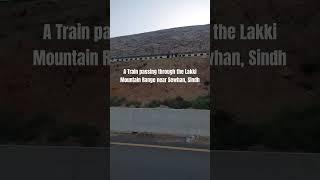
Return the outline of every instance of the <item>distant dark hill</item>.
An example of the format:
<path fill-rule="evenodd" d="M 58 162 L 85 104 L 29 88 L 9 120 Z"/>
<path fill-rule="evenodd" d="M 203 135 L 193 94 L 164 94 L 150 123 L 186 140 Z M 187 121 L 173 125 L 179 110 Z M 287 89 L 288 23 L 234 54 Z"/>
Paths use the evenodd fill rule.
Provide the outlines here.
<path fill-rule="evenodd" d="M 175 28 L 144 33 L 119 37 L 111 38 L 111 51 L 112 57 L 138 56 L 143 55 L 163 54 L 172 53 L 186 52 L 203 51 L 209 51 L 210 35 L 210 25 L 199 25 L 197 26 L 192 26 Z"/>

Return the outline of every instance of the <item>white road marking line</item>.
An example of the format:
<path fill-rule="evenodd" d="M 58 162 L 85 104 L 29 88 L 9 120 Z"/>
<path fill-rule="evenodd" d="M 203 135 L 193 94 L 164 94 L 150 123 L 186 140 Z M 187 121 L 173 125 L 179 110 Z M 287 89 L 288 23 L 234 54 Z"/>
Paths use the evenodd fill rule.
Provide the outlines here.
<path fill-rule="evenodd" d="M 192 148 L 179 147 L 167 146 L 156 145 L 142 144 L 128 143 L 114 142 L 109 143 L 112 145 L 126 146 L 139 147 L 155 148 L 164 149 L 174 150 L 187 151 L 200 152 L 204 152 L 208 153 L 211 151 L 208 149 Z"/>

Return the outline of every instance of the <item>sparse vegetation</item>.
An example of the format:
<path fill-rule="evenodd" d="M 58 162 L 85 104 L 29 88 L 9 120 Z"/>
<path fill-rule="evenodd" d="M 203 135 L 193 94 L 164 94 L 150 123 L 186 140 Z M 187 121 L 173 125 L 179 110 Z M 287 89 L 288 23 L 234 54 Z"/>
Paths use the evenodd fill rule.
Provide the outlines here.
<path fill-rule="evenodd" d="M 154 100 L 150 102 L 145 105 L 146 108 L 155 108 L 160 107 L 161 103 L 160 101 Z"/>
<path fill-rule="evenodd" d="M 68 123 L 57 127 L 52 128 L 52 130 L 48 137 L 48 141 L 54 143 L 60 143 L 65 141 L 69 139 L 70 138 L 74 139 L 75 141 L 79 143 L 83 146 L 93 146 L 97 143 L 97 139 L 100 134 L 96 126 L 90 125 L 86 123 Z"/>
<path fill-rule="evenodd" d="M 182 97 L 179 96 L 173 99 L 164 100 L 162 103 L 162 104 L 171 108 L 178 109 L 186 109 L 191 107 L 192 103 L 187 101 L 182 98 Z"/>
<path fill-rule="evenodd" d="M 314 73 L 319 72 L 319 64 L 313 63 L 304 63 L 303 65 L 302 63 L 300 67 L 302 72 L 307 76 L 312 76 Z"/>
<path fill-rule="evenodd" d="M 21 116 L 16 112 L 9 111 L 5 109 L 1 109 L 0 116 L 1 116 L 0 125 L 0 143 L 8 143 L 12 142 L 17 141 L 21 138 L 22 132 L 21 134 L 21 130 L 23 127 L 21 123 L 19 123 L 19 120 Z"/>
<path fill-rule="evenodd" d="M 209 86 L 210 84 L 210 82 L 209 81 L 205 81 L 204 84 L 205 86 Z"/>
<path fill-rule="evenodd" d="M 210 97 L 208 96 L 200 96 L 198 97 L 194 100 L 192 102 L 192 108 L 195 109 L 210 109 Z"/>
<path fill-rule="evenodd" d="M 72 142 L 69 143 L 78 144 L 84 146 L 92 146 L 96 145 L 98 137 L 100 134 L 97 127 L 84 123 L 62 123 L 58 124 L 55 118 L 46 113 L 39 113 L 29 120 L 24 119 L 24 117 L 17 112 L 4 110 L 0 114 L 1 118 L 0 125 L 0 144 L 30 144 L 57 145 L 67 143 L 69 138 L 73 138 Z"/>
<path fill-rule="evenodd" d="M 126 102 L 126 98 L 122 97 L 121 97 L 113 96 L 115 97 L 111 97 L 110 100 L 110 106 L 121 106 L 125 104 Z"/>
<path fill-rule="evenodd" d="M 313 85 L 312 84 L 307 82 L 301 82 L 303 81 L 299 82 L 298 81 L 297 86 L 302 88 L 306 90 L 312 90 L 313 89 Z"/>
<path fill-rule="evenodd" d="M 214 147 L 217 149 L 245 149 L 252 145 L 256 144 L 259 140 L 258 131 L 255 131 L 256 129 L 248 125 L 239 123 L 236 121 L 236 117 L 232 114 L 224 111 L 218 110 L 215 112 L 214 121 L 214 132 L 213 130 L 214 135 L 213 140 L 214 138 Z"/>
<path fill-rule="evenodd" d="M 255 145 L 259 145 L 265 148 L 265 150 L 285 151 L 292 152 L 313 152 L 317 153 L 320 152 L 320 143 L 319 145 L 320 137 L 320 104 L 314 104 L 299 110 L 291 110 L 293 109 L 284 110 L 277 114 L 273 120 L 262 123 L 258 125 L 240 123 L 236 121 L 235 115 L 222 111 L 216 111 L 214 119 L 214 147 L 217 149 L 247 149 L 251 146 Z"/>
<path fill-rule="evenodd" d="M 280 112 L 277 118 L 264 124 L 262 130 L 265 132 L 261 140 L 266 146 L 273 149 L 277 149 L 287 151 L 297 151 L 316 152 L 320 152 L 320 143 L 319 145 L 320 137 L 320 120 L 320 104 L 312 104 L 300 110 L 291 110 L 291 109 Z"/>
<path fill-rule="evenodd" d="M 141 107 L 141 104 L 143 103 L 136 101 L 127 101 L 125 104 L 126 107 L 133 107 L 137 108 Z"/>
<path fill-rule="evenodd" d="M 208 96 L 200 96 L 191 101 L 184 100 L 182 97 L 178 96 L 178 97 L 170 99 L 167 99 L 163 101 L 156 100 L 152 100 L 152 101 L 147 103 L 142 106 L 142 103 L 137 101 L 129 101 L 124 98 L 120 97 L 111 97 L 111 98 L 110 102 L 111 106 L 118 106 L 133 107 L 137 108 L 141 107 L 150 108 L 156 108 L 161 106 L 162 105 L 166 106 L 170 108 L 179 109 L 186 109 L 190 108 L 197 109 L 209 109 L 210 107 L 210 97 Z"/>

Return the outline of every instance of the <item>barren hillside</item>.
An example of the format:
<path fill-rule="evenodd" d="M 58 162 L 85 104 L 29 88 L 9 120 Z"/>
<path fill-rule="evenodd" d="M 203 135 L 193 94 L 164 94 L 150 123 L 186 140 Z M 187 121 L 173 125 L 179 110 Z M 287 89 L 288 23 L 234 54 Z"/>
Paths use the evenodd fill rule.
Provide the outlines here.
<path fill-rule="evenodd" d="M 195 98 L 199 96 L 205 96 L 209 94 L 210 87 L 209 84 L 209 63 L 208 58 L 194 57 L 189 57 L 187 58 L 166 59 L 158 60 L 140 61 L 136 61 L 117 63 L 111 65 L 110 82 L 111 92 L 111 96 L 125 97 L 127 99 L 131 101 L 138 101 L 144 103 L 149 102 L 153 100 L 163 100 L 173 98 L 180 96 L 186 100 L 190 100 Z M 201 83 L 163 83 L 154 84 L 144 83 L 120 83 L 119 80 L 122 75 L 122 70 L 126 68 L 145 69 L 177 69 L 175 68 L 183 69 L 198 68 L 198 75 L 192 75 L 193 78 L 197 76 L 201 79 Z M 168 75 L 157 75 L 157 77 L 168 77 Z M 179 75 L 179 77 L 184 77 L 188 75 L 183 76 Z M 175 77 L 176 75 L 171 76 Z"/>
<path fill-rule="evenodd" d="M 113 38 L 111 40 L 111 52 L 113 57 L 137 56 L 146 55 L 163 54 L 185 52 L 205 51 L 209 51 L 210 35 L 210 25 L 200 25 L 198 26 L 193 26 L 176 28 L 157 31 L 132 35 Z"/>
<path fill-rule="evenodd" d="M 0 16 L 2 24 L 0 32 L 0 55 L 1 63 L 0 70 L 1 74 L 0 79 L 1 84 L 0 91 L 1 95 L 0 110 L 0 115 L 2 118 L 0 122 L 0 143 L 31 144 L 65 144 L 69 145 L 88 144 L 82 142 L 81 137 L 59 137 L 61 132 L 66 130 L 80 127 L 82 132 L 90 129 L 99 130 L 99 138 L 95 135 L 91 136 L 90 145 L 104 145 L 106 141 L 107 117 L 105 110 L 107 85 L 105 81 L 106 72 L 102 72 L 96 68 L 60 67 L 37 67 L 33 66 L 33 49 L 43 49 L 57 51 L 67 51 L 71 49 L 84 49 L 88 48 L 92 50 L 98 49 L 97 47 L 107 48 L 104 42 L 103 47 L 98 43 L 93 43 L 85 41 L 62 41 L 53 39 L 49 41 L 42 40 L 43 24 L 61 24 L 72 25 L 79 23 L 91 26 L 98 25 L 102 25 L 107 22 L 105 15 L 106 7 L 103 2 L 94 0 L 89 2 L 82 0 L 73 1 L 51 0 L 29 0 L 27 1 L 11 1 L 1 3 L 0 10 Z M 90 137 L 81 133 L 80 136 Z M 56 32 L 52 28 L 52 33 Z"/>

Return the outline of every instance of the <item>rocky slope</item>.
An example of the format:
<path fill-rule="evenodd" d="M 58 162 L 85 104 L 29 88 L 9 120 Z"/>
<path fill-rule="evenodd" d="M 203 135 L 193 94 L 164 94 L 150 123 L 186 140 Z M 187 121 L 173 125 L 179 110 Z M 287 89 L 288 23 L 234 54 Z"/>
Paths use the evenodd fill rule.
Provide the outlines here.
<path fill-rule="evenodd" d="M 105 14 L 106 6 L 101 1 L 93 0 L 89 2 L 82 0 L 71 1 L 53 0 L 40 0 L 28 1 L 11 1 L 7 3 L 3 2 L 0 7 L 0 18 L 3 25 L 0 30 L 0 70 L 1 74 L 0 79 L 0 100 L 0 143 L 51 145 L 87 145 L 102 146 L 106 143 L 107 116 L 105 109 L 107 91 L 106 76 L 107 72 L 102 72 L 96 68 L 60 67 L 61 68 L 40 67 L 32 66 L 33 60 L 32 53 L 34 49 L 42 49 L 58 51 L 67 51 L 71 49 L 88 49 L 95 50 L 97 46 L 106 48 L 105 44 L 93 43 L 82 41 L 62 41 L 56 40 L 46 41 L 42 40 L 43 24 L 72 24 L 79 23 L 89 25 L 102 25 L 107 22 Z M 79 129 L 79 127 L 89 131 L 89 125 L 93 129 L 98 129 L 99 133 L 92 135 L 87 135 L 63 137 L 63 131 L 70 133 L 74 128 Z"/>
<path fill-rule="evenodd" d="M 189 57 L 185 58 L 167 59 L 144 61 L 136 61 L 116 63 L 111 65 L 110 74 L 110 91 L 111 97 L 124 97 L 130 101 L 137 101 L 143 104 L 149 103 L 154 100 L 158 100 L 163 101 L 163 100 L 175 98 L 179 96 L 189 101 L 194 99 L 200 96 L 205 96 L 209 94 L 209 85 L 210 77 L 209 62 L 208 58 L 194 57 Z M 198 69 L 198 75 L 190 75 L 190 77 L 198 77 L 201 79 L 201 83 L 157 83 L 153 84 L 147 83 L 120 83 L 119 80 L 122 75 L 123 69 L 159 69 L 187 69 L 194 68 Z M 187 75 L 174 75 L 170 77 L 189 77 Z M 169 77 L 168 75 L 158 75 L 155 77 Z M 128 76 L 131 77 L 132 75 Z"/>
<path fill-rule="evenodd" d="M 173 53 L 185 52 L 200 51 L 209 51 L 210 35 L 210 29 L 209 25 L 199 25 L 197 26 L 191 26 L 185 27 L 175 28 L 144 33 L 133 35 L 111 38 L 111 52 L 113 57 L 139 56 L 144 55 L 164 54 Z"/>

